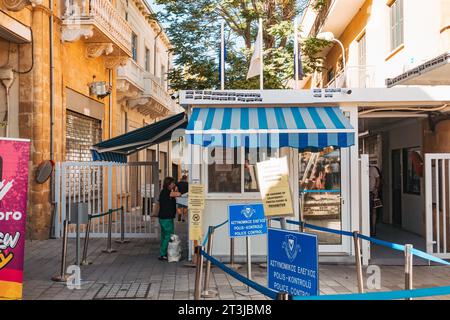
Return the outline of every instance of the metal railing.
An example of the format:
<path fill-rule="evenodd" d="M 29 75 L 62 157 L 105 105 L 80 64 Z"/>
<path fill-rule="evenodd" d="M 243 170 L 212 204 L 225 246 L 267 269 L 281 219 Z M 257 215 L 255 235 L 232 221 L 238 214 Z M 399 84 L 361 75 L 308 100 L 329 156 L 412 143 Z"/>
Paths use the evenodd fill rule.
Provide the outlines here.
<path fill-rule="evenodd" d="M 109 162 L 64 162 L 56 164 L 55 175 L 55 196 L 54 237 L 62 237 L 63 225 L 65 220 L 71 221 L 81 212 L 91 217 L 114 208 L 124 208 L 123 218 L 117 213 L 113 214 L 112 236 L 118 237 L 123 235 L 134 238 L 151 238 L 157 236 L 157 231 L 150 218 L 152 206 L 159 192 L 159 183 L 158 162 L 138 162 L 125 164 Z M 105 216 L 95 220 L 90 227 L 90 237 L 107 237 L 109 232 L 109 222 Z M 68 237 L 75 237 L 78 233 L 72 225 L 68 230 Z M 86 225 L 82 224 L 81 232 L 85 231 Z"/>

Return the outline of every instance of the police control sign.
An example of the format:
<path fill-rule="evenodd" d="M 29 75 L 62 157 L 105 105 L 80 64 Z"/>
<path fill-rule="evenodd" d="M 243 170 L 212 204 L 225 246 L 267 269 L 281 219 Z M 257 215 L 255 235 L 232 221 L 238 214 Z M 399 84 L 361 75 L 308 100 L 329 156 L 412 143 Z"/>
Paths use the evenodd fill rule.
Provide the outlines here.
<path fill-rule="evenodd" d="M 268 260 L 267 264 L 268 272 L 268 287 L 279 292 L 284 292 L 296 296 L 311 296 L 319 294 L 318 277 L 318 244 L 316 235 L 296 232 L 287 230 L 268 228 Z"/>
<path fill-rule="evenodd" d="M 245 237 L 250 236 L 263 235 L 267 233 L 267 222 L 264 213 L 264 209 L 262 204 L 245 204 L 241 205 L 229 205 L 228 209 L 229 213 L 229 237 Z"/>

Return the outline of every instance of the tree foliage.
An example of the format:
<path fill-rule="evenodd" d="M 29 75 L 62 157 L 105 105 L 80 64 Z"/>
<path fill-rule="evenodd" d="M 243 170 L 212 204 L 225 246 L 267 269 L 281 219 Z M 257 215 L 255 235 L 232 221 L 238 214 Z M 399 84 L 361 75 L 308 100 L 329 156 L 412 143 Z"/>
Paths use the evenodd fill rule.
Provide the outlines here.
<path fill-rule="evenodd" d="M 275 89 L 286 88 L 293 77 L 294 70 L 293 47 L 293 20 L 304 8 L 308 1 L 304 0 L 214 0 L 210 1 L 202 0 L 154 0 L 157 4 L 162 5 L 164 9 L 157 14 L 157 18 L 165 23 L 168 35 L 172 42 L 175 66 L 169 73 L 171 88 L 175 90 L 192 89 L 207 89 L 220 88 L 219 73 L 220 29 L 220 21 L 225 20 L 227 57 L 226 66 L 226 89 L 254 89 L 259 88 L 259 76 L 246 80 L 246 76 L 252 52 L 252 46 L 257 35 L 259 17 L 263 19 L 264 65 L 264 89 Z M 316 39 L 302 42 L 302 48 L 304 52 L 304 72 L 309 72 L 318 67 L 318 60 L 315 56 L 326 43 Z"/>

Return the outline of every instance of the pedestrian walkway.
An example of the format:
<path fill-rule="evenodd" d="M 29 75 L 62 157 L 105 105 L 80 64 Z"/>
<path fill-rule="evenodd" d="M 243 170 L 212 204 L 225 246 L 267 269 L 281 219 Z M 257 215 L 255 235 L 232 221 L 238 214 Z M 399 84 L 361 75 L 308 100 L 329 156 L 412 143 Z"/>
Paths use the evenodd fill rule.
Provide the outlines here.
<path fill-rule="evenodd" d="M 186 299 L 193 300 L 195 276 L 195 268 L 185 266 L 186 248 L 183 253 L 184 260 L 177 263 L 158 261 L 159 241 L 133 238 L 130 243 L 113 245 L 117 252 L 110 254 L 102 253 L 106 243 L 105 239 L 93 239 L 90 244 L 88 258 L 93 264 L 81 267 L 82 289 L 69 289 L 66 284 L 50 281 L 51 277 L 59 272 L 61 253 L 61 239 L 56 240 L 26 242 L 26 254 L 24 280 L 24 299 L 68 300 L 125 299 L 145 299 L 158 300 Z M 321 294 L 357 293 L 355 270 L 354 266 L 321 264 L 319 277 Z M 217 299 L 230 300 L 266 299 L 263 295 L 245 296 L 239 293 L 247 289 L 244 285 L 218 268 L 212 268 L 211 288 L 218 291 Z M 414 266 L 414 288 L 450 285 L 450 267 L 440 266 Z M 367 291 L 381 291 L 400 290 L 404 288 L 404 266 L 381 266 L 381 289 Z M 266 270 L 255 263 L 252 267 L 253 280 L 266 286 Z M 68 266 L 74 261 L 74 240 L 70 239 L 68 247 Z M 176 222 L 177 229 L 184 227 L 186 223 Z M 239 271 L 245 276 L 246 270 L 244 265 Z M 435 299 L 450 299 L 450 296 L 432 298 Z M 365 273 L 365 278 L 371 275 Z"/>
<path fill-rule="evenodd" d="M 388 224 L 383 224 L 381 223 L 377 225 L 377 234 L 376 238 L 382 239 L 390 242 L 402 244 L 412 244 L 414 248 L 424 251 L 426 251 L 425 240 L 419 236 L 412 233 Z M 404 253 L 400 251 L 392 250 L 383 246 L 371 245 L 371 264 L 390 265 L 397 265 L 399 266 L 404 265 Z M 415 265 L 428 265 L 428 261 L 414 257 L 413 261 Z"/>

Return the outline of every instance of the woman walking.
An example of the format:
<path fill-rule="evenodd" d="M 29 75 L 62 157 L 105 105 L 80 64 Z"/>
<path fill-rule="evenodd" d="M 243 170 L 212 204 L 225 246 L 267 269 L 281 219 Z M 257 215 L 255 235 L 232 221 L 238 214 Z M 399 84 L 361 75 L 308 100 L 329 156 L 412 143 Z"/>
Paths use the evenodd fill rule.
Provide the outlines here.
<path fill-rule="evenodd" d="M 163 183 L 163 187 L 160 193 L 159 200 L 159 221 L 161 229 L 161 240 L 160 253 L 159 260 L 167 260 L 167 252 L 168 244 L 170 240 L 170 236 L 174 233 L 174 219 L 176 215 L 176 198 L 182 195 L 177 191 L 175 183 L 174 178 L 170 177 L 166 177 Z"/>

